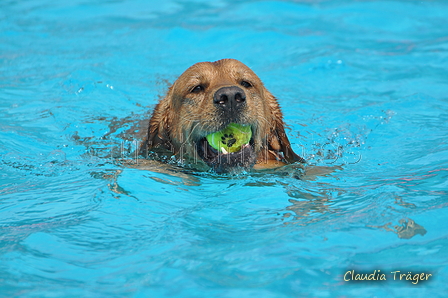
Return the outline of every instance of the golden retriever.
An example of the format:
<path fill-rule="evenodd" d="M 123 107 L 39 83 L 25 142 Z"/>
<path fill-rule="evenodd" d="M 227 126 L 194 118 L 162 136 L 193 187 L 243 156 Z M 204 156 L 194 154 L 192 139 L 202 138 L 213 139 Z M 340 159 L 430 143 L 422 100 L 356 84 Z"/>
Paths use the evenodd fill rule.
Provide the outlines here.
<path fill-rule="evenodd" d="M 155 152 L 160 155 L 174 155 L 182 161 L 189 160 L 189 164 L 193 164 L 195 168 L 205 170 L 210 168 L 219 173 L 244 170 L 270 168 L 296 162 L 306 162 L 303 158 L 295 154 L 285 133 L 281 110 L 275 97 L 268 91 L 255 73 L 248 67 L 239 61 L 232 59 L 223 59 L 213 62 L 203 62 L 195 64 L 186 70 L 174 83 L 170 88 L 166 96 L 157 104 L 150 120 L 147 135 L 140 148 L 140 154 L 147 157 L 149 152 Z M 230 153 L 218 151 L 209 144 L 206 135 L 222 130 L 232 123 L 249 126 L 252 132 L 252 136 L 248 144 L 242 145 L 239 151 Z"/>

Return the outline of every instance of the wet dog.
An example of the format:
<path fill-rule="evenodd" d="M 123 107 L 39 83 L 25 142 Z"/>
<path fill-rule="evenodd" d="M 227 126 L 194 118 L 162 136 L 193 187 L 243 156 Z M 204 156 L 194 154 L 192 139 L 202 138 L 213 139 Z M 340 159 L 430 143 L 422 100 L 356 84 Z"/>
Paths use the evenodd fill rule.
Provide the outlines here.
<path fill-rule="evenodd" d="M 232 59 L 223 59 L 215 62 L 203 62 L 195 64 L 186 70 L 174 83 L 170 88 L 166 96 L 157 104 L 150 120 L 147 135 L 140 148 L 140 155 L 147 156 L 150 151 L 160 155 L 174 155 L 181 160 L 186 160 L 197 169 L 205 170 L 211 168 L 218 173 L 244 170 L 270 168 L 296 162 L 306 162 L 303 158 L 294 153 L 285 131 L 282 113 L 275 97 L 268 91 L 255 73 L 240 61 Z M 232 152 L 228 152 L 222 148 L 216 148 L 209 141 L 208 135 L 227 129 L 231 123 L 250 128 L 250 139 Z"/>

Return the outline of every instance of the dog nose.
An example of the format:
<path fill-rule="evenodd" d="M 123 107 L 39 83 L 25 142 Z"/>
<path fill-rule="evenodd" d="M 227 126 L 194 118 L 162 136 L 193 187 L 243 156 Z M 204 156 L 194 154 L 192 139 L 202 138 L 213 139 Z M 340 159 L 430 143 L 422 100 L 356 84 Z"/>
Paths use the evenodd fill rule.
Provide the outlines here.
<path fill-rule="evenodd" d="M 223 87 L 217 90 L 214 95 L 214 104 L 226 110 L 230 110 L 237 109 L 244 105 L 246 100 L 246 96 L 243 90 L 236 86 L 231 86 L 229 87 Z"/>

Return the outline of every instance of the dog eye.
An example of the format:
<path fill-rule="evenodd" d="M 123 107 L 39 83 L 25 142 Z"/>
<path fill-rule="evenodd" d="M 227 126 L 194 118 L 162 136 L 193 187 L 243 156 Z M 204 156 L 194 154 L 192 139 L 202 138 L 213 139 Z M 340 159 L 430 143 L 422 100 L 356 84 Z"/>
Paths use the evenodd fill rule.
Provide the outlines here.
<path fill-rule="evenodd" d="M 252 87 L 252 84 L 246 81 L 242 81 L 240 84 L 242 85 L 240 86 L 244 86 L 242 87 L 248 88 Z"/>
<path fill-rule="evenodd" d="M 204 87 L 202 85 L 198 85 L 196 86 L 193 88 L 192 88 L 190 92 L 193 93 L 198 93 L 204 90 Z"/>

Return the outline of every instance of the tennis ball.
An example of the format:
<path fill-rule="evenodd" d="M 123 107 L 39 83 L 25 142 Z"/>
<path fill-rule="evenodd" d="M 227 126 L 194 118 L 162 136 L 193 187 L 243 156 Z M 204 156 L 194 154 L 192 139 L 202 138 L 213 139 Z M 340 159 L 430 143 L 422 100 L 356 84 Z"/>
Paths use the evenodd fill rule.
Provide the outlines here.
<path fill-rule="evenodd" d="M 242 145 L 248 144 L 251 138 L 252 134 L 251 127 L 248 125 L 243 125 L 232 123 L 227 126 L 227 127 L 220 131 L 207 135 L 206 138 L 209 144 L 220 152 L 225 153 L 231 153 L 240 151 Z"/>

